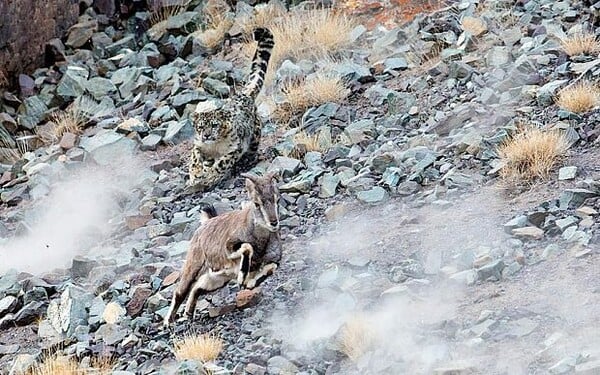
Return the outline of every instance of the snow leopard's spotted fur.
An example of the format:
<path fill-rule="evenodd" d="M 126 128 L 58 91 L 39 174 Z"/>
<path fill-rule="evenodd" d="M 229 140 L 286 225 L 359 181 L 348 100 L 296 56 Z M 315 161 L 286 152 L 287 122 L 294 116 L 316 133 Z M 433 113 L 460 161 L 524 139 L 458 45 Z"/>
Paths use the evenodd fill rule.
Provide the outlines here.
<path fill-rule="evenodd" d="M 219 101 L 217 107 L 209 108 L 195 112 L 193 118 L 196 132 L 190 160 L 188 188 L 197 191 L 203 191 L 211 188 L 230 175 L 234 168 L 244 169 L 256 163 L 262 125 L 261 121 L 257 115 L 255 100 L 263 85 L 264 79 L 274 43 L 272 33 L 266 28 L 257 28 L 254 32 L 254 38 L 258 44 L 253 60 L 250 78 L 242 91 L 229 98 Z"/>

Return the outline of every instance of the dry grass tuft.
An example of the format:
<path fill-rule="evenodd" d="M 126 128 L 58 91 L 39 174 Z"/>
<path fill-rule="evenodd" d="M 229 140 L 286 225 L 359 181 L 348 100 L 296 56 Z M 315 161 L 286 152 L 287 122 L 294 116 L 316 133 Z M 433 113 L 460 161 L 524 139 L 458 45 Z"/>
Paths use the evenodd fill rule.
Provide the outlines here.
<path fill-rule="evenodd" d="M 35 364 L 28 373 L 28 375 L 80 375 L 84 373 L 79 367 L 77 362 L 73 359 L 55 354 L 44 358 L 41 363 Z"/>
<path fill-rule="evenodd" d="M 328 9 L 315 9 L 286 11 L 280 7 L 271 5 L 258 9 L 252 18 L 244 20 L 241 26 L 247 35 L 251 35 L 251 31 L 257 27 L 266 27 L 272 31 L 275 43 L 269 66 L 269 72 L 275 71 L 282 61 L 289 58 L 297 60 L 304 59 L 319 59 L 332 57 L 349 47 L 351 43 L 350 34 L 357 23 L 355 19 L 340 11 Z M 254 52 L 253 48 L 245 49 Z M 268 74 L 268 81 L 272 74 Z"/>
<path fill-rule="evenodd" d="M 51 133 L 42 137 L 51 143 L 60 141 L 61 137 L 66 133 L 81 134 L 87 121 L 85 114 L 79 110 L 79 107 L 71 105 L 64 111 L 54 113 L 51 118 L 54 125 Z"/>
<path fill-rule="evenodd" d="M 4 88 L 8 87 L 9 82 L 8 79 L 6 72 L 2 69 L 0 69 L 0 88 Z"/>
<path fill-rule="evenodd" d="M 585 32 L 581 32 L 567 37 L 561 40 L 561 46 L 567 55 L 571 56 L 586 55 L 595 54 L 600 51 L 600 43 L 597 38 L 593 33 Z"/>
<path fill-rule="evenodd" d="M 293 136 L 294 147 L 290 156 L 299 159 L 303 158 L 307 152 L 312 152 L 314 151 L 322 153 L 328 151 L 332 147 L 333 143 L 332 137 L 330 131 L 320 131 L 315 134 L 309 134 L 305 131 L 300 131 Z"/>
<path fill-rule="evenodd" d="M 284 99 L 284 103 L 280 104 L 275 110 L 274 117 L 281 122 L 288 120 L 295 114 L 302 113 L 311 107 L 330 102 L 340 103 L 348 96 L 350 92 L 346 87 L 344 82 L 339 76 L 331 75 L 324 73 L 317 73 L 311 78 L 304 80 L 297 80 L 288 82 L 283 84 L 282 89 Z"/>
<path fill-rule="evenodd" d="M 166 30 L 168 19 L 172 17 L 180 14 L 186 11 L 191 0 L 179 0 L 172 4 L 163 7 L 161 0 L 154 0 L 150 2 L 150 9 L 152 9 L 148 21 L 151 27 L 148 32 L 152 38 L 163 34 Z"/>
<path fill-rule="evenodd" d="M 90 366 L 84 368 L 79 366 L 78 362 L 71 358 L 55 354 L 53 355 L 49 355 L 43 358 L 42 362 L 35 364 L 27 373 L 27 375 L 109 375 L 112 371 L 114 364 L 114 360 L 109 357 L 93 358 L 90 362 Z"/>
<path fill-rule="evenodd" d="M 233 17 L 224 16 L 216 23 L 210 23 L 215 27 L 204 30 L 200 30 L 192 33 L 193 37 L 197 39 L 200 43 L 204 47 L 209 50 L 214 50 L 218 48 L 223 42 L 226 34 L 231 28 L 234 23 Z"/>
<path fill-rule="evenodd" d="M 513 184 L 529 183 L 536 179 L 541 179 L 546 178 L 557 164 L 568 148 L 568 144 L 563 134 L 556 130 L 545 131 L 535 127 L 529 126 L 521 126 L 515 134 L 498 148 L 499 155 L 504 165 L 500 172 L 501 178 L 506 182 Z"/>
<path fill-rule="evenodd" d="M 566 87 L 560 91 L 557 96 L 556 103 L 559 107 L 574 113 L 582 113 L 590 110 L 597 106 L 600 102 L 600 88 L 595 84 L 588 81 L 582 81 L 573 85 Z"/>
<path fill-rule="evenodd" d="M 462 18 L 461 25 L 463 30 L 466 31 L 475 36 L 481 35 L 487 31 L 487 27 L 484 20 L 480 18 L 472 17 L 467 17 Z"/>
<path fill-rule="evenodd" d="M 211 334 L 203 334 L 201 335 L 188 335 L 174 341 L 174 353 L 178 361 L 179 360 L 183 360 L 190 359 L 202 362 L 207 362 L 215 360 L 219 355 L 223 348 L 223 340 Z"/>
<path fill-rule="evenodd" d="M 366 353 L 374 347 L 376 339 L 373 328 L 370 326 L 365 318 L 361 316 L 357 316 L 350 319 L 344 324 L 340 330 L 338 338 L 339 342 L 338 342 L 341 352 L 345 354 L 348 358 L 354 362 L 356 362 Z"/>

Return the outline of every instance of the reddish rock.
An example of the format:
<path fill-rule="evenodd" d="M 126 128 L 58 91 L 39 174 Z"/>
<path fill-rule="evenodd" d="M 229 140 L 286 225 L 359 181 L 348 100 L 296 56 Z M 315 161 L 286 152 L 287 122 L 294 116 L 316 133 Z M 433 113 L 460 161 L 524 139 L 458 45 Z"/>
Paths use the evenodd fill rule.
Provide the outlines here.
<path fill-rule="evenodd" d="M 26 0 L 11 1 L 7 0 L 0 0 L 0 51 L 0 64 L 12 77 L 19 73 L 30 73 L 44 64 L 46 42 L 55 37 L 63 37 L 67 29 L 78 21 L 80 0 L 52 0 L 48 1 Z"/>
<path fill-rule="evenodd" d="M 212 318 L 224 315 L 233 311 L 237 308 L 235 304 L 228 304 L 230 305 L 216 306 L 211 307 L 208 309 L 209 315 Z"/>
<path fill-rule="evenodd" d="M 126 309 L 129 316 L 133 316 L 134 317 L 138 315 L 143 309 L 144 305 L 146 301 L 152 294 L 152 290 L 148 288 L 144 287 L 139 287 L 135 289 L 135 290 L 131 299 L 127 305 L 126 304 Z"/>
<path fill-rule="evenodd" d="M 236 306 L 239 308 L 246 308 L 251 307 L 257 304 L 261 297 L 261 292 L 259 287 L 254 289 L 244 289 L 237 293 L 236 298 Z"/>
<path fill-rule="evenodd" d="M 131 230 L 135 230 L 144 226 L 151 220 L 153 219 L 153 215 L 133 215 L 131 216 L 127 216 L 125 219 L 125 223 L 128 229 Z"/>
<path fill-rule="evenodd" d="M 175 271 L 165 277 L 162 284 L 163 287 L 167 287 L 174 284 L 179 278 L 180 277 L 180 273 L 179 271 Z"/>
<path fill-rule="evenodd" d="M 62 149 L 68 150 L 74 147 L 75 147 L 77 140 L 77 135 L 70 133 L 66 132 L 68 133 L 64 133 L 61 139 L 59 144 Z"/>
<path fill-rule="evenodd" d="M 14 178 L 14 174 L 10 171 L 5 171 L 0 178 L 0 186 L 1 186 L 12 180 Z"/>

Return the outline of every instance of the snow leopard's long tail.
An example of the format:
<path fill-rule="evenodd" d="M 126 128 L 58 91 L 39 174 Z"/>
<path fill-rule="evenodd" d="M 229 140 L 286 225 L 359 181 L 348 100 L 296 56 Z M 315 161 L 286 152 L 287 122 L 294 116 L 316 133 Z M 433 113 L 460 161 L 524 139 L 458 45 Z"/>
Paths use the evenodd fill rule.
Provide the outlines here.
<path fill-rule="evenodd" d="M 248 82 L 243 91 L 244 94 L 255 98 L 263 87 L 264 79 L 268 66 L 268 64 L 274 45 L 273 35 L 269 29 L 265 28 L 256 28 L 254 31 L 254 39 L 259 43 L 253 58 L 251 73 Z"/>

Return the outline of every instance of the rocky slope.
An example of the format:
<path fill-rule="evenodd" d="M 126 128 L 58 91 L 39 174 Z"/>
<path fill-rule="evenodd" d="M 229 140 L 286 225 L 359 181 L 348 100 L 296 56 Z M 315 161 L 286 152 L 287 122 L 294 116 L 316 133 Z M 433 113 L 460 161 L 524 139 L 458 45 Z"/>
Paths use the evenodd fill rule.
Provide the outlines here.
<path fill-rule="evenodd" d="M 259 374 L 416 374 L 594 374 L 600 372 L 599 329 L 596 320 L 600 311 L 598 221 L 600 191 L 595 110 L 579 115 L 558 108 L 552 101 L 557 91 L 585 74 L 595 77 L 600 71 L 596 56 L 567 57 L 558 40 L 585 28 L 594 29 L 593 9 L 578 2 L 537 1 L 517 2 L 460 2 L 392 29 L 356 27 L 351 34 L 352 46 L 343 52 L 344 59 L 326 64 L 328 72 L 343 77 L 351 93 L 345 101 L 314 106 L 301 115 L 301 129 L 308 134 L 329 134 L 330 144 L 305 153 L 293 134 L 298 131 L 267 120 L 263 133 L 263 159 L 254 170 L 280 169 L 282 175 L 280 208 L 286 252 L 282 266 L 260 289 L 258 304 L 236 308 L 237 286 L 228 286 L 200 301 L 195 322 L 179 322 L 171 331 L 160 328 L 190 237 L 198 225 L 198 202 L 210 201 L 220 212 L 239 207 L 244 199 L 241 179 L 233 178 L 206 195 L 181 196 L 185 181 L 185 158 L 193 128 L 187 117 L 197 103 L 227 94 L 248 72 L 247 60 L 234 46 L 212 54 L 191 33 L 203 24 L 202 4 L 196 2 L 158 27 L 141 27 L 151 16 L 143 11 L 116 25 L 88 9 L 63 43 L 56 42 L 57 64 L 23 81 L 20 96 L 5 91 L 0 106 L 0 122 L 5 148 L 26 151 L 0 165 L 0 255 L 0 373 L 19 373 L 46 352 L 58 350 L 85 363 L 91 357 L 113 355 L 115 374 L 201 373 L 202 364 L 174 359 L 172 340 L 190 332 L 216 332 L 226 343 L 223 353 L 208 369 L 214 373 Z M 506 191 L 497 176 L 501 166 L 496 149 L 522 121 L 563 131 L 571 142 L 564 168 L 525 191 Z M 322 61 L 283 61 L 265 92 L 260 109 L 268 120 L 273 111 L 270 95 L 278 97 L 279 83 L 320 70 Z M 55 145 L 38 147 L 37 143 L 57 119 L 52 112 L 71 104 L 86 121 L 84 134 L 65 133 Z M 348 351 L 342 344 L 349 326 L 359 333 Z M 234 19 L 241 19 L 251 9 L 239 2 Z M 464 32 L 466 17 L 479 26 Z"/>

